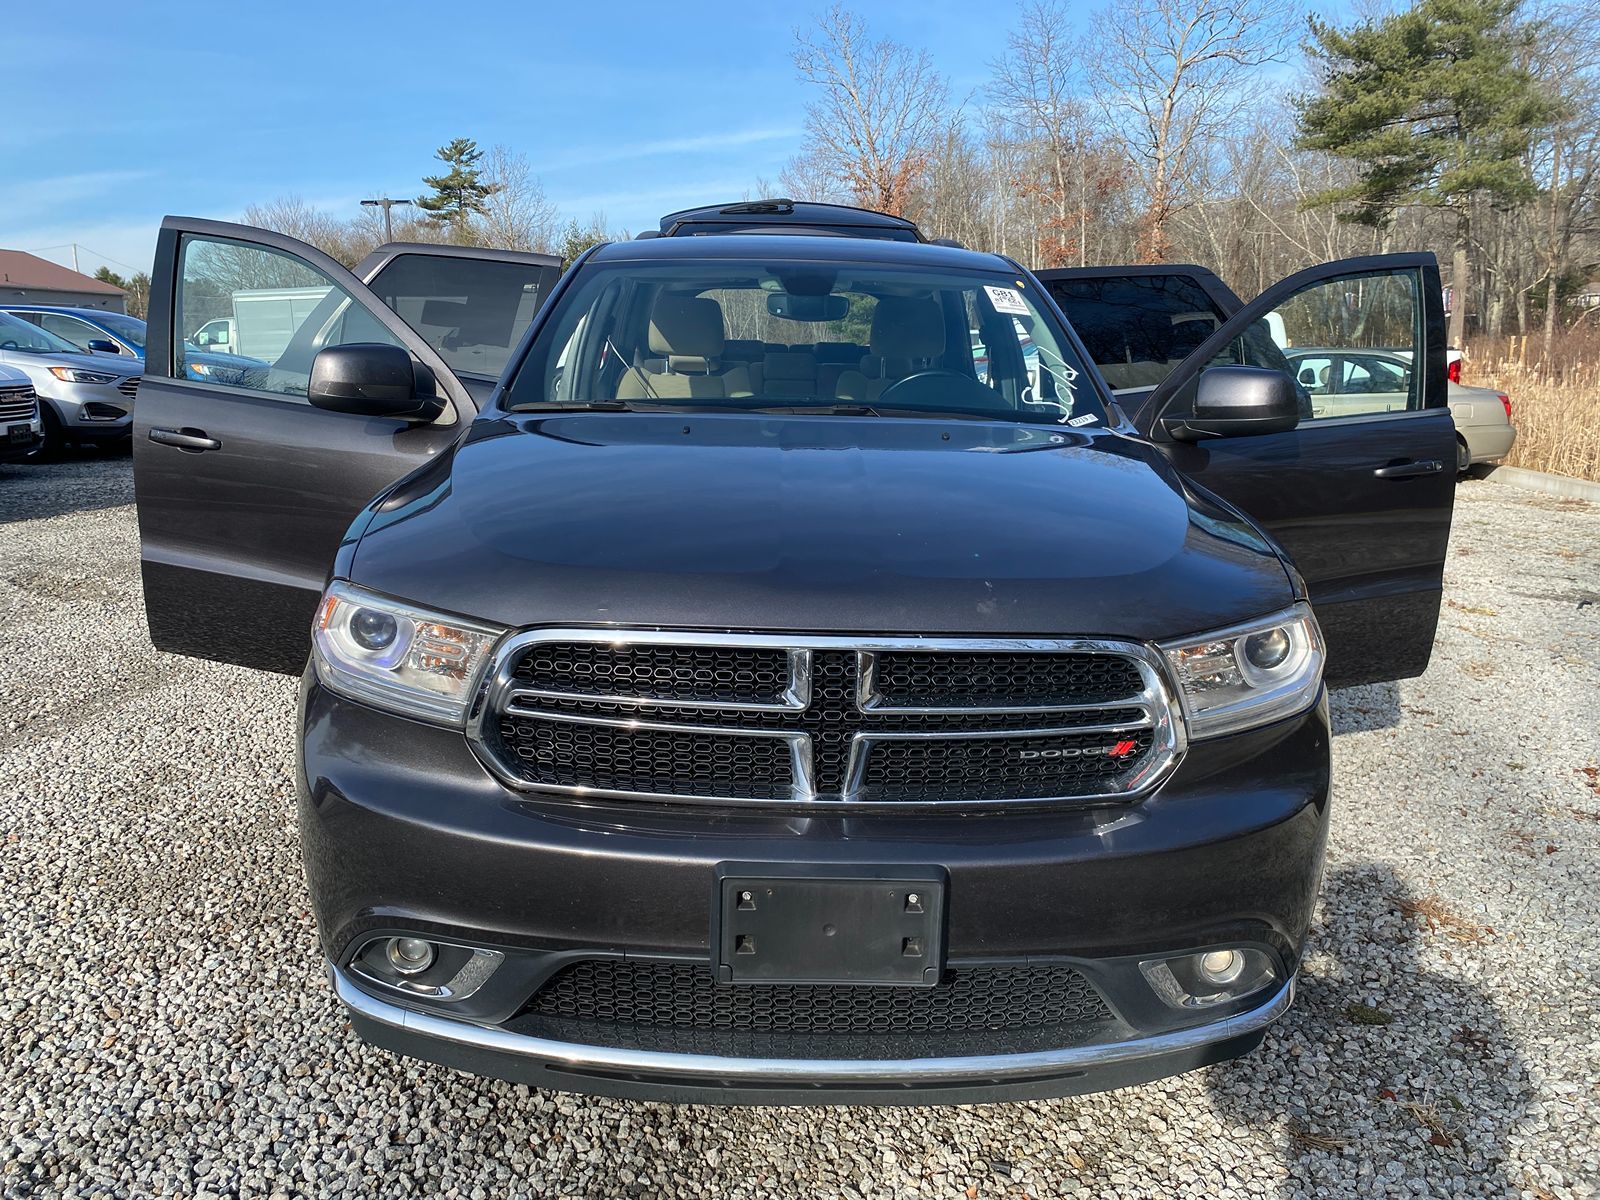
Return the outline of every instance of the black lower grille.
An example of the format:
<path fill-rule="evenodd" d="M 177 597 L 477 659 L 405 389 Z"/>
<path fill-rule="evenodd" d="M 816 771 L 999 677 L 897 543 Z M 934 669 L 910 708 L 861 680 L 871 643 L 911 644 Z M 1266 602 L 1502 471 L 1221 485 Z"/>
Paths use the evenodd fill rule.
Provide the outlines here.
<path fill-rule="evenodd" d="M 860 798 L 866 801 L 922 800 L 926 801 L 999 798 L 1044 798 L 1100 792 L 1149 750 L 1152 740 L 1151 730 L 1143 728 L 1122 733 L 1098 733 L 1028 737 L 883 741 L 875 746 L 868 760 Z"/>
<path fill-rule="evenodd" d="M 994 1032 L 1105 1022 L 1113 1016 L 1101 996 L 1072 965 L 1053 963 L 953 968 L 932 988 L 832 985 L 724 985 L 716 982 L 707 963 L 589 960 L 564 967 L 537 992 L 525 1014 L 601 1026 L 771 1034 L 876 1035 Z"/>

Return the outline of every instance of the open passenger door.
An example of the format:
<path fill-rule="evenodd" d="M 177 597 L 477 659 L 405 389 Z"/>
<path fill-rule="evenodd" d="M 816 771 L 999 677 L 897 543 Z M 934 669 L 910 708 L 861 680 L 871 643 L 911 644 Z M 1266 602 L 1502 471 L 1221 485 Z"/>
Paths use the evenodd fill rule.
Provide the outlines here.
<path fill-rule="evenodd" d="M 352 273 L 312 246 L 267 230 L 206 220 L 168 217 L 162 224 L 152 281 L 146 368 L 135 408 L 134 469 L 146 611 L 152 640 L 159 649 L 293 674 L 304 668 L 315 607 L 345 533 L 357 513 L 379 492 L 455 443 L 486 397 L 559 274 L 559 260 L 547 255 L 412 244 L 384 246 Z M 308 396 L 314 363 L 322 350 L 360 345 L 409 363 L 415 410 L 400 416 L 316 408 Z M 234 321 L 233 355 L 210 354 L 184 339 L 217 317 Z"/>
<path fill-rule="evenodd" d="M 1130 416 L 1183 473 L 1252 517 L 1276 537 L 1301 573 L 1328 643 L 1327 681 L 1334 686 L 1411 677 L 1427 668 L 1437 622 L 1454 491 L 1455 433 L 1447 402 L 1444 314 L 1436 259 L 1429 253 L 1363 257 L 1323 264 L 1285 279 L 1222 321 L 1151 390 L 1138 393 Z M 1299 401 L 1299 421 L 1292 429 L 1244 436 L 1196 437 L 1184 419 L 1192 416 L 1201 376 L 1221 364 L 1264 368 L 1285 374 Z M 1314 417 L 1311 397 L 1319 380 L 1302 380 L 1284 351 L 1305 347 L 1333 350 L 1384 349 L 1410 360 L 1402 395 L 1375 396 L 1369 412 L 1342 407 Z"/>

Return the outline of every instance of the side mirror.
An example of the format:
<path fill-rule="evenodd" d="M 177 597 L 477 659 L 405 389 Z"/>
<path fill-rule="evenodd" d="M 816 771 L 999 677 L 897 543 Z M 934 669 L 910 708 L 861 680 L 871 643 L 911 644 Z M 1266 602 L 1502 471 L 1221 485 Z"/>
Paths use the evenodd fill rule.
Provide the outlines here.
<path fill-rule="evenodd" d="M 1192 413 L 1162 417 L 1162 426 L 1174 440 L 1194 442 L 1213 437 L 1245 436 L 1283 432 L 1296 428 L 1300 417 L 1299 401 L 1292 381 L 1284 372 L 1268 368 L 1230 365 L 1209 367 L 1199 375 L 1195 389 Z"/>
<path fill-rule="evenodd" d="M 121 346 L 109 339 L 88 339 L 87 346 L 88 351 L 110 354 L 122 354 Z"/>
<path fill-rule="evenodd" d="M 418 375 L 409 353 L 401 347 L 378 343 L 353 343 L 323 348 L 313 359 L 308 387 L 309 404 L 323 410 L 373 417 L 393 417 L 422 422 L 434 420 L 443 410 L 443 403 L 435 396 L 418 396 Z"/>

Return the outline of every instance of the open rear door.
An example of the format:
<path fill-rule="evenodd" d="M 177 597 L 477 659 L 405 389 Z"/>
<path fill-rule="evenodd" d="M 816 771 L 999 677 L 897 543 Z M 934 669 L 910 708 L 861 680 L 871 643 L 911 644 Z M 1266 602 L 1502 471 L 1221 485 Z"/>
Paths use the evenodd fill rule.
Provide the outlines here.
<path fill-rule="evenodd" d="M 1329 645 L 1327 680 L 1335 686 L 1415 676 L 1428 665 L 1437 621 L 1454 491 L 1455 431 L 1447 404 L 1442 296 L 1436 261 L 1430 253 L 1346 259 L 1312 268 L 1279 282 L 1223 322 L 1152 391 L 1135 418 L 1182 472 L 1256 519 L 1277 538 L 1302 574 Z M 1301 394 L 1302 410 L 1299 426 L 1284 433 L 1175 442 L 1166 429 L 1192 408 L 1198 377 L 1220 363 L 1267 367 L 1285 372 Z M 1333 352 L 1380 349 L 1406 365 L 1403 396 L 1375 394 L 1370 407 L 1352 403 L 1314 415 L 1310 396 L 1285 353 L 1312 347 Z"/>
<path fill-rule="evenodd" d="M 152 640 L 159 649 L 292 673 L 304 668 L 315 607 L 350 522 L 376 494 L 455 444 L 479 405 L 549 289 L 555 260 L 459 247 L 389 246 L 362 265 L 375 287 L 309 245 L 270 231 L 200 219 L 168 218 L 162 225 L 152 283 L 146 368 L 135 411 L 134 466 L 146 611 Z M 386 343 L 410 352 L 420 387 L 443 402 L 439 417 L 423 422 L 323 411 L 306 400 L 312 360 L 321 349 L 352 343 Z M 219 318 L 233 322 L 230 355 L 207 351 L 185 339 Z"/>

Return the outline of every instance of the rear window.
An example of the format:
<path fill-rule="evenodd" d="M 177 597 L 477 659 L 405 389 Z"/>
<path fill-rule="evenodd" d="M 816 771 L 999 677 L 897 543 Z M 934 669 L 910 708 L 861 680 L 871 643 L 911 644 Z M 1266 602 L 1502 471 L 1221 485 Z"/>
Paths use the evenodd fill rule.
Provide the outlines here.
<path fill-rule="evenodd" d="M 1224 321 L 1225 314 L 1194 277 L 1175 274 L 1096 279 L 1057 279 L 1047 285 L 1113 391 L 1139 390 L 1157 386 Z"/>

